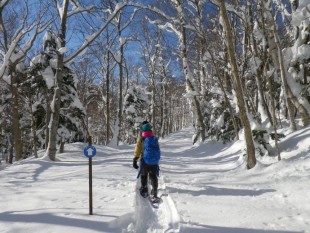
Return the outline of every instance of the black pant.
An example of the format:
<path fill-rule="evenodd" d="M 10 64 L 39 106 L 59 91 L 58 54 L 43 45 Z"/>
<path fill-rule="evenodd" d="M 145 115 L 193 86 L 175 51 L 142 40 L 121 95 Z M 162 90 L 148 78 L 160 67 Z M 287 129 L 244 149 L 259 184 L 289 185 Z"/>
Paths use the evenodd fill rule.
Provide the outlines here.
<path fill-rule="evenodd" d="M 148 186 L 147 185 L 148 179 L 148 175 L 149 177 L 151 182 L 152 188 L 153 189 L 152 192 L 153 195 L 157 195 L 158 183 L 157 173 L 158 169 L 158 165 L 150 165 L 144 164 L 142 168 L 141 175 L 141 183 L 142 187 Z"/>

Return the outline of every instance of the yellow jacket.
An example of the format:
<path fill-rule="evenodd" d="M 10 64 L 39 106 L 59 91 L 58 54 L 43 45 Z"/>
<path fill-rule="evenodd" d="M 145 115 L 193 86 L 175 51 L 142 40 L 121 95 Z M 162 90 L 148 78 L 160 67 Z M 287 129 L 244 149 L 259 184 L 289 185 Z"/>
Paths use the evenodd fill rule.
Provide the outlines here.
<path fill-rule="evenodd" d="M 140 159 L 141 161 L 143 154 L 143 148 L 144 150 L 143 145 L 144 147 L 143 141 L 141 135 L 139 135 L 137 139 L 137 140 L 134 151 L 134 158 Z"/>

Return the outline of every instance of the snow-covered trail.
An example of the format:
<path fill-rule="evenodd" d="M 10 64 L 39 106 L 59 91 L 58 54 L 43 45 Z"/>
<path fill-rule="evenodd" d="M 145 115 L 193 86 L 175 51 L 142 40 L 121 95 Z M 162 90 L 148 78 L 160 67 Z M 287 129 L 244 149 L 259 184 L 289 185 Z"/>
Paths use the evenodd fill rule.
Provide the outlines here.
<path fill-rule="evenodd" d="M 309 173 L 310 169 L 309 144 L 310 128 L 287 136 L 287 141 L 281 142 L 283 161 L 277 162 L 275 158 L 266 158 L 253 169 L 246 170 L 241 155 L 242 141 L 226 144 L 207 142 L 201 145 L 192 145 L 191 141 L 192 129 L 186 129 L 160 140 L 162 152 L 160 186 L 159 194 L 164 194 L 159 209 L 153 209 L 146 200 L 138 195 L 139 182 L 136 178 L 137 171 L 132 168 L 133 146 L 122 146 L 116 149 L 97 145 L 97 154 L 93 159 L 93 215 L 89 215 L 88 188 L 88 160 L 83 154 L 84 144 L 78 143 L 66 145 L 65 153 L 57 156 L 60 161 L 54 162 L 32 158 L 19 162 L 0 171 L 0 233 L 141 233 L 266 233 L 310 233 L 310 192 L 308 186 L 310 179 Z"/>
<path fill-rule="evenodd" d="M 310 182 L 310 158 L 306 156 L 310 146 L 306 142 L 310 135 L 309 128 L 301 131 L 308 134 L 303 136 L 298 132 L 286 138 L 293 144 L 283 141 L 280 145 L 283 158 L 287 157 L 284 148 L 288 148 L 288 154 L 296 146 L 302 148 L 300 155 L 295 159 L 278 162 L 276 158 L 266 157 L 259 161 L 255 168 L 250 170 L 246 170 L 244 160 L 241 156 L 243 145 L 242 141 L 225 144 L 209 142 L 199 146 L 192 146 L 190 138 L 185 135 L 191 134 L 190 129 L 186 129 L 169 136 L 168 140 L 162 140 L 161 147 L 164 153 L 161 167 L 165 174 L 165 181 L 166 189 L 174 203 L 180 217 L 181 233 L 260 233 L 264 232 L 279 233 L 293 233 L 310 232 L 310 202 L 309 191 L 303 184 Z M 301 138 L 305 141 L 297 141 L 293 138 Z"/>
<path fill-rule="evenodd" d="M 163 198 L 163 202 L 160 206 L 159 210 L 155 210 L 136 193 L 136 216 L 134 224 L 134 232 L 141 233 L 145 232 L 152 233 L 166 232 L 175 233 L 181 232 L 185 233 L 196 232 L 206 232 L 206 227 L 202 224 L 198 224 L 194 222 L 196 220 L 204 222 L 210 212 L 204 201 L 200 201 L 200 197 L 205 198 L 210 190 L 210 184 L 216 175 L 212 179 L 212 174 L 217 174 L 233 170 L 243 165 L 239 158 L 240 149 L 230 149 L 229 145 L 225 146 L 217 143 L 208 145 L 208 148 L 201 149 L 198 145 L 192 145 L 191 137 L 192 133 L 192 129 L 185 129 L 171 135 L 166 139 L 161 139 L 160 144 L 162 153 L 161 166 L 161 177 L 159 181 L 160 191 L 166 194 Z M 219 155 L 218 151 L 225 151 Z M 188 227 L 188 225 L 194 225 L 194 227 Z M 216 228 L 209 228 L 214 230 Z"/>
<path fill-rule="evenodd" d="M 88 160 L 83 154 L 84 144 L 77 144 L 66 145 L 66 153 L 57 156 L 60 161 L 54 162 L 38 159 L 29 159 L 16 163 L 0 172 L 0 188 L 1 192 L 0 209 L 0 233 L 7 233 L 74 233 L 108 232 L 113 233 L 119 232 L 132 222 L 133 206 L 133 192 L 135 179 L 130 179 L 134 174 L 130 172 L 130 159 L 128 155 L 131 154 L 132 148 L 115 149 L 97 146 L 97 155 L 93 159 L 93 215 L 89 215 L 88 170 Z"/>
<path fill-rule="evenodd" d="M 180 232 L 180 219 L 176 208 L 174 203 L 172 199 L 168 194 L 166 190 L 162 175 L 159 181 L 159 195 L 162 200 L 158 208 L 152 207 L 147 198 L 142 198 L 139 193 L 140 182 L 138 181 L 136 186 L 135 209 L 135 217 L 132 224 L 131 223 L 127 229 L 127 232 L 138 233 L 173 233 Z"/>
<path fill-rule="evenodd" d="M 19 162 L 0 171 L 0 188 L 2 195 L 0 203 L 0 233 L 42 233 L 43 228 L 44 232 L 55 233 L 73 233 L 109 232 L 113 233 L 122 232 L 147 232 L 151 233 L 168 232 L 180 232 L 180 223 L 179 216 L 173 201 L 169 195 L 165 195 L 166 191 L 164 179 L 165 176 L 163 172 L 159 182 L 163 202 L 156 211 L 149 205 L 148 201 L 141 198 L 138 193 L 139 182 L 136 178 L 137 172 L 132 166 L 133 150 L 134 146 L 122 146 L 116 149 L 103 146 L 96 146 L 97 154 L 93 159 L 93 215 L 89 215 L 88 176 L 88 159 L 82 154 L 85 144 L 79 143 L 67 145 L 65 153 L 57 156 L 58 162 L 32 158 Z"/>

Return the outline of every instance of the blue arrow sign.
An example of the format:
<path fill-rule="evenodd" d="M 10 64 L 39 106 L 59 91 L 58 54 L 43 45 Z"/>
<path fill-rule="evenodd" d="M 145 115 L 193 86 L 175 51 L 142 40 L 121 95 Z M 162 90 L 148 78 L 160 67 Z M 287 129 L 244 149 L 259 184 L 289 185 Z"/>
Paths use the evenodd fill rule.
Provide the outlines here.
<path fill-rule="evenodd" d="M 84 154 L 86 157 L 91 158 L 95 156 L 96 154 L 96 148 L 93 146 L 88 146 L 84 148 Z"/>

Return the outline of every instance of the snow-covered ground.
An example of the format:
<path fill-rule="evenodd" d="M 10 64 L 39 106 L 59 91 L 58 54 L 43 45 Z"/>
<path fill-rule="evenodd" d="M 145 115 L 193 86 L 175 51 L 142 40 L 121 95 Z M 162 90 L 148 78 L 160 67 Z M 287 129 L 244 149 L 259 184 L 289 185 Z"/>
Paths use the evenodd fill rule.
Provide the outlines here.
<path fill-rule="evenodd" d="M 191 145 L 191 129 L 183 130 L 161 140 L 162 159 L 161 163 L 160 192 L 163 200 L 158 209 L 153 209 L 146 199 L 142 199 L 137 192 L 140 183 L 136 180 L 137 171 L 132 168 L 133 146 L 122 146 L 116 149 L 97 145 L 97 154 L 93 159 L 93 215 L 89 215 L 88 176 L 88 160 L 83 154 L 84 144 L 75 143 L 66 146 L 66 153 L 59 155 L 57 162 L 31 158 L 19 162 L 0 171 L 0 233 L 89 233 L 94 232 L 127 233 L 131 232 L 148 233 L 176 232 L 191 233 L 253 233 L 268 232 L 277 233 L 310 232 L 310 128 L 308 127 L 287 135 L 280 143 L 282 161 L 278 162 L 276 158 L 262 158 L 254 169 L 246 170 L 245 165 L 240 155 L 242 142 L 227 144 L 209 142 L 199 145 Z"/>

